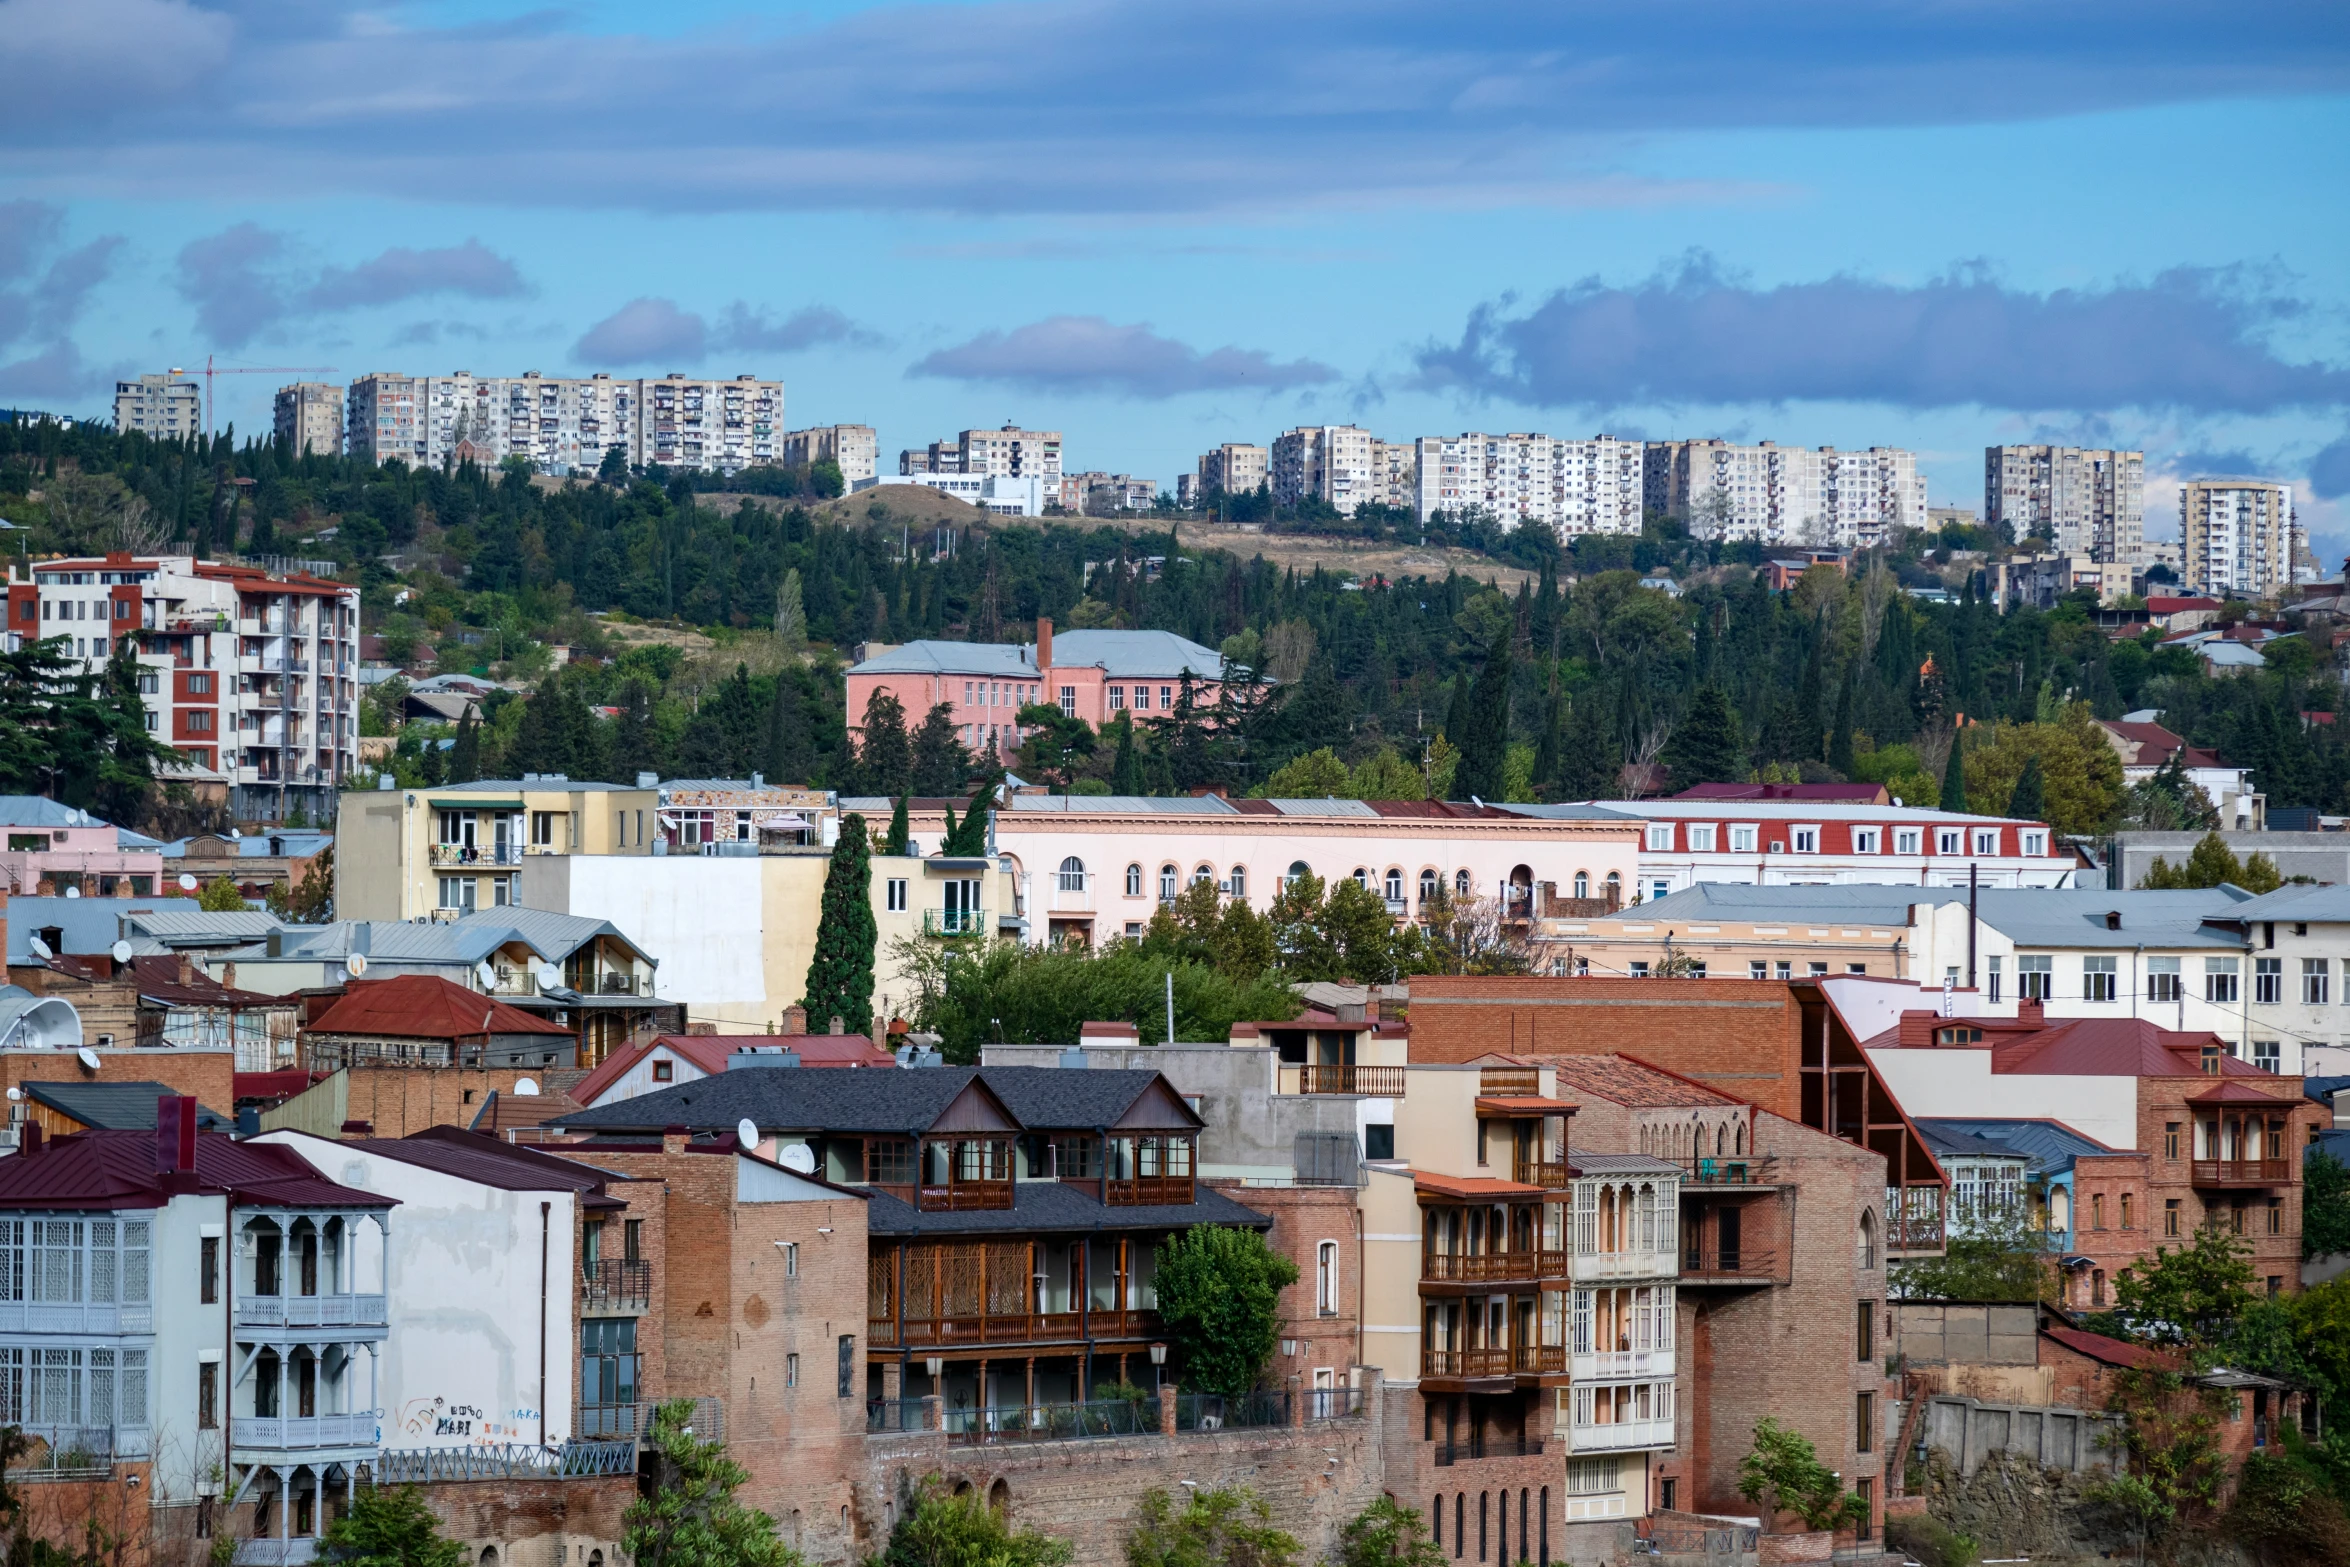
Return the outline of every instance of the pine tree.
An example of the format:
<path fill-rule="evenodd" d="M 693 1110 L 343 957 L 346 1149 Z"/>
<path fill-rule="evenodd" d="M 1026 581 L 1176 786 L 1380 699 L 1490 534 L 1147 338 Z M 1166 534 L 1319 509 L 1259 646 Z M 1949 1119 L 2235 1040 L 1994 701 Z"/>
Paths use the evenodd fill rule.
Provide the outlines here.
<path fill-rule="evenodd" d="M 1455 676 L 1449 703 L 1443 725 L 1439 732 L 1458 749 L 1461 745 L 1470 725 L 1470 676 L 1464 671 Z"/>
<path fill-rule="evenodd" d="M 1676 789 L 1711 782 L 1735 782 L 1745 777 L 1746 769 L 1739 720 L 1726 692 L 1716 684 L 1699 689 L 1663 753 Z"/>
<path fill-rule="evenodd" d="M 870 847 L 867 825 L 861 813 L 848 813 L 841 819 L 838 839 L 832 852 L 821 899 L 819 925 L 802 1001 L 813 1028 L 824 1029 L 832 1017 L 840 1017 L 847 1031 L 870 1035 L 878 932 L 870 901 Z"/>
<path fill-rule="evenodd" d="M 1503 772 L 1508 741 L 1508 704 L 1512 659 L 1508 638 L 1499 638 L 1470 692 L 1467 733 L 1456 740 L 1462 754 L 1454 792 L 1468 797 L 1498 800 L 1502 798 Z"/>
<path fill-rule="evenodd" d="M 953 794 L 962 789 L 971 759 L 960 742 L 949 703 L 934 704 L 912 739 L 911 792 L 919 797 L 936 798 Z"/>
<path fill-rule="evenodd" d="M 527 701 L 508 762 L 514 772 L 571 774 L 574 761 L 572 754 L 572 729 L 564 710 L 562 687 L 557 678 L 550 676 Z"/>
<path fill-rule="evenodd" d="M 1564 714 L 1564 699 L 1554 667 L 1551 674 L 1545 700 L 1541 732 L 1537 742 L 1533 771 L 1537 794 L 1544 798 L 1555 798 L 1551 792 L 1559 771 L 1561 732 Z"/>
<path fill-rule="evenodd" d="M 1940 793 L 1939 809 L 1962 813 L 1968 810 L 1966 795 L 1964 768 L 1964 729 L 1955 729 L 1952 734 L 1950 750 Z"/>
<path fill-rule="evenodd" d="M 2027 820 L 2040 820 L 2045 814 L 2044 784 L 2039 756 L 2035 753 L 2027 758 L 2013 788 L 2005 815 L 2012 818 Z"/>
<path fill-rule="evenodd" d="M 619 694 L 619 712 L 613 722 L 607 780 L 620 784 L 633 786 L 641 773 L 660 774 L 659 735 L 653 724 L 652 691 L 644 680 L 630 679 Z"/>
<path fill-rule="evenodd" d="M 891 798 L 910 789 L 914 762 L 901 704 L 885 689 L 876 689 L 868 701 L 858 747 L 856 771 L 857 786 L 862 792 Z"/>
<path fill-rule="evenodd" d="M 1855 768 L 1853 744 L 1854 709 L 1858 676 L 1858 660 L 1847 664 L 1845 678 L 1841 684 L 1831 732 L 1827 759 L 1828 765 L 1848 780 L 1853 776 Z"/>
<path fill-rule="evenodd" d="M 892 856 L 906 856 L 910 851 L 909 799 L 902 793 L 895 802 L 883 852 Z"/>
<path fill-rule="evenodd" d="M 1558 795 L 1565 800 L 1606 799 L 1618 797 L 1621 753 L 1604 689 L 1594 686 L 1575 699 L 1570 710 L 1565 741 L 1562 748 Z"/>
<path fill-rule="evenodd" d="M 804 785 L 811 781 L 815 770 L 815 759 L 805 714 L 803 693 L 791 669 L 779 674 L 768 716 L 765 749 L 765 775 L 771 780 L 788 785 Z"/>
<path fill-rule="evenodd" d="M 480 727 L 477 708 L 469 704 L 461 716 L 450 756 L 447 781 L 451 783 L 470 783 L 480 778 Z"/>
<path fill-rule="evenodd" d="M 1111 788 L 1114 795 L 1141 795 L 1144 791 L 1140 758 L 1136 750 L 1134 730 L 1130 714 L 1122 712 L 1117 722 L 1116 746 L 1113 760 Z"/>
<path fill-rule="evenodd" d="M 1820 719 L 1823 691 L 1822 649 L 1816 637 L 1795 696 L 1794 709 L 1796 760 L 1817 760 L 1822 755 L 1822 731 Z"/>

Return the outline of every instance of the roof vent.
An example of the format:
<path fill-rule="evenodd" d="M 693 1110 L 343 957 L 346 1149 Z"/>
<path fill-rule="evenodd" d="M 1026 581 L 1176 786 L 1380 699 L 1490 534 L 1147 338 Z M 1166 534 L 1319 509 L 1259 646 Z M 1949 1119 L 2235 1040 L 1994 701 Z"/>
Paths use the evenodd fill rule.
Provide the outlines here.
<path fill-rule="evenodd" d="M 2108 910 L 2105 915 L 2105 928 L 2109 931 L 2119 931 L 2122 927 L 2122 917 L 2119 910 Z"/>

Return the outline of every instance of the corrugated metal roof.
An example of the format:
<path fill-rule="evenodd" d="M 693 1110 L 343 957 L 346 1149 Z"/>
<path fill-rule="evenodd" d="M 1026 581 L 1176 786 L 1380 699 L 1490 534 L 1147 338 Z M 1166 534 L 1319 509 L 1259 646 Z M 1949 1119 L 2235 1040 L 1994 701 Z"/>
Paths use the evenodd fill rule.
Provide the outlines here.
<path fill-rule="evenodd" d="M 88 812 L 45 797 L 26 795 L 0 795 L 0 825 L 15 827 L 92 828 L 112 825 Z"/>
<path fill-rule="evenodd" d="M 126 917 L 125 931 L 164 939 L 207 940 L 225 941 L 258 939 L 274 929 L 287 928 L 275 915 L 262 911 L 205 911 L 196 907 L 194 900 L 175 900 L 186 903 L 186 911 L 142 912 Z"/>
<path fill-rule="evenodd" d="M 560 962 L 599 936 L 611 936 L 654 964 L 659 961 L 642 952 L 622 931 L 608 920 L 511 905 L 478 910 L 451 923 L 450 929 L 490 932 L 503 928 L 550 962 Z"/>
<path fill-rule="evenodd" d="M 159 1099 L 176 1093 L 169 1086 L 151 1081 L 26 1081 L 18 1084 L 29 1097 L 94 1129 L 125 1131 L 154 1131 L 157 1121 Z M 199 1130 L 224 1133 L 233 1130 L 233 1120 L 199 1105 Z"/>
<path fill-rule="evenodd" d="M 351 980 L 342 996 L 311 1022 L 310 1031 L 323 1034 L 368 1035 L 429 1039 L 455 1039 L 489 1035 L 526 1034 L 571 1037 L 572 1031 L 434 975 L 408 974 L 381 980 Z"/>
<path fill-rule="evenodd" d="M 32 962 L 28 939 L 48 929 L 58 930 L 65 954 L 92 955 L 107 952 L 115 941 L 124 937 L 128 920 L 165 911 L 198 912 L 195 899 L 178 897 L 129 899 L 34 896 L 9 899 L 6 908 L 7 961 L 13 965 Z"/>
<path fill-rule="evenodd" d="M 1165 630 L 1072 630 L 1054 633 L 1053 660 L 1054 667 L 1101 667 L 1108 678 L 1177 678 L 1187 672 L 1196 678 L 1217 679 L 1223 671 L 1222 653 Z"/>
<path fill-rule="evenodd" d="M 1240 814 L 1232 803 L 1216 795 L 1163 797 L 1103 795 L 1097 796 L 1014 795 L 1007 804 L 1015 814 L 1097 814 L 1120 815 L 1221 816 Z"/>
<path fill-rule="evenodd" d="M 0 1159 L 0 1210 L 147 1208 L 165 1204 L 167 1176 L 156 1170 L 157 1136 L 149 1131 L 89 1131 L 50 1141 L 39 1153 Z M 288 1148 L 233 1140 L 215 1133 L 198 1136 L 194 1176 L 199 1188 L 212 1193 L 233 1190 L 241 1204 L 294 1207 L 382 1209 L 396 1206 L 395 1200 L 349 1188 L 323 1177 Z"/>
<path fill-rule="evenodd" d="M 1116 1123 L 1159 1076 L 1155 1071 L 992 1066 L 853 1071 L 776 1068 L 731 1071 L 568 1115 L 556 1123 L 569 1129 L 657 1131 L 676 1124 L 699 1130 L 729 1130 L 747 1118 L 764 1131 L 821 1131 L 913 1134 L 929 1128 L 974 1079 L 981 1079 L 1020 1126 L 1040 1129 L 1093 1128 Z"/>
<path fill-rule="evenodd" d="M 1276 799 L 1265 801 L 1282 815 L 1300 817 L 1345 817 L 1376 820 L 1380 814 L 1369 804 L 1359 800 L 1330 798 L 1318 799 Z"/>
<path fill-rule="evenodd" d="M 968 675 L 1001 678 L 1032 678 L 1037 675 L 1032 646 L 980 643 L 925 639 L 908 643 L 852 666 L 850 674 L 876 674 L 899 673 Z"/>
<path fill-rule="evenodd" d="M 1578 1175 L 1669 1175 L 1678 1177 L 1686 1173 L 1682 1166 L 1673 1161 L 1639 1153 L 1583 1153 L 1570 1150 L 1569 1163 L 1571 1173 Z"/>

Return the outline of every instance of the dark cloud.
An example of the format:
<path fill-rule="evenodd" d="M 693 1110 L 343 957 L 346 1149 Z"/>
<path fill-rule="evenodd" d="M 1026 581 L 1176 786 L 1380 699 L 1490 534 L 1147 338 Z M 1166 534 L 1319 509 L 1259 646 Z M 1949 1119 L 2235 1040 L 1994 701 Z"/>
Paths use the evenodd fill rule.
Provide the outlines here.
<path fill-rule="evenodd" d="M 12 362 L 0 363 L 0 398 L 67 399 L 92 393 L 114 377 L 111 371 L 88 364 L 71 341 L 62 339 Z"/>
<path fill-rule="evenodd" d="M 2317 495 L 2330 499 L 2350 493 L 2350 434 L 2322 449 L 2313 457 L 2308 468 L 2309 483 Z"/>
<path fill-rule="evenodd" d="M 208 342 L 224 348 L 238 348 L 288 313 L 288 294 L 275 269 L 286 248 L 284 237 L 248 221 L 185 245 L 178 255 L 178 289 L 195 309 L 198 326 Z"/>
<path fill-rule="evenodd" d="M 514 264 L 470 238 L 461 245 L 428 250 L 394 247 L 353 268 L 326 268 L 305 296 L 312 309 L 328 311 L 385 304 L 431 294 L 455 294 L 484 299 L 518 296 L 527 290 Z"/>
<path fill-rule="evenodd" d="M 1472 0 L 1440 8 L 1398 0 L 994 0 L 956 11 L 948 28 L 931 5 L 885 4 L 805 26 L 729 27 L 627 37 L 555 9 L 493 26 L 403 13 L 400 26 L 352 25 L 349 5 L 199 7 L 176 0 L 13 0 L 5 28 L 12 91 L 0 99 L 0 146 L 76 188 L 238 194 L 319 193 L 565 206 L 1118 212 L 1441 199 L 1448 203 L 1645 200 L 1655 182 L 1595 176 L 1594 142 L 1653 132 L 1985 123 L 2168 104 L 2340 92 L 2350 81 L 2350 38 L 2335 0 L 2224 8 L 2189 0 L 1895 4 L 1866 0 L 1761 7 L 1748 0 Z M 1005 80 L 1051 81 L 1052 92 L 1004 93 Z M 1361 171 L 1307 188 L 1301 169 Z M 1003 178 L 1006 166 L 1052 168 L 1052 179 Z"/>
<path fill-rule="evenodd" d="M 61 398 L 93 390 L 111 373 L 86 365 L 69 336 L 96 288 L 107 278 L 124 242 L 119 236 L 104 236 L 61 253 L 65 230 L 64 211 L 50 204 L 31 201 L 0 202 L 0 356 L 12 352 L 18 356 L 0 365 L 0 395 Z"/>
<path fill-rule="evenodd" d="M 63 209 L 53 204 L 31 200 L 0 201 L 0 280 L 13 280 L 24 276 L 33 269 L 38 258 L 57 242 L 63 227 Z"/>
<path fill-rule="evenodd" d="M 764 311 L 755 311 L 738 301 L 721 318 L 714 338 L 721 348 L 786 353 L 835 344 L 857 347 L 879 347 L 884 340 L 834 308 L 816 305 L 798 310 L 780 322 L 770 323 Z"/>
<path fill-rule="evenodd" d="M 1041 391 L 1093 392 L 1156 400 L 1194 392 L 1239 389 L 1274 391 L 1327 383 L 1339 377 L 1332 367 L 1310 360 L 1277 362 L 1263 351 L 1226 347 L 1204 352 L 1155 333 L 1145 324 L 1119 325 L 1097 316 L 1056 316 L 1008 331 L 987 331 L 958 346 L 934 352 L 910 368 L 909 375 L 1001 383 Z"/>
<path fill-rule="evenodd" d="M 1974 406 L 2028 410 L 2168 409 L 2205 414 L 2253 414 L 2350 404 L 2350 370 L 2285 360 L 2269 345 L 2272 334 L 2310 314 L 2308 306 L 2246 269 L 2175 269 L 2144 283 L 2036 293 L 2008 288 L 1981 269 L 1963 269 L 1915 288 L 1846 277 L 1760 289 L 1732 279 L 1701 254 L 1636 285 L 1613 286 L 1591 279 L 1560 290 L 1520 314 L 1508 300 L 1473 311 L 1458 342 L 1427 346 L 1418 356 L 1421 384 L 1535 405 L 1600 409 L 1638 405 L 1775 403 L 1790 400 L 1867 401 L 1909 408 Z"/>

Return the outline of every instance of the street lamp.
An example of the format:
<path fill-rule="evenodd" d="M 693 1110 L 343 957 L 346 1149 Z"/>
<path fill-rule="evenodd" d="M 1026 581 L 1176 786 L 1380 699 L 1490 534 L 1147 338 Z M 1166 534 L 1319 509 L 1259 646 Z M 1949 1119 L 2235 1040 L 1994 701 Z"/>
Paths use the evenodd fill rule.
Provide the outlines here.
<path fill-rule="evenodd" d="M 1163 1374 L 1162 1369 L 1165 1364 L 1168 1346 L 1163 1342 L 1154 1342 L 1149 1347 L 1149 1357 L 1154 1369 L 1154 1390 L 1163 1386 Z"/>

